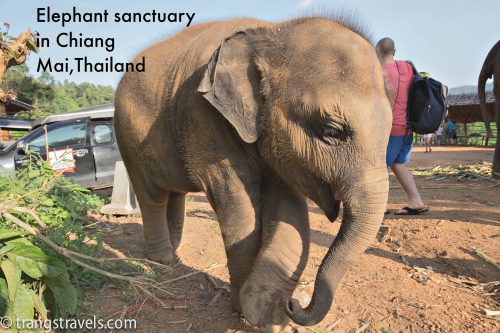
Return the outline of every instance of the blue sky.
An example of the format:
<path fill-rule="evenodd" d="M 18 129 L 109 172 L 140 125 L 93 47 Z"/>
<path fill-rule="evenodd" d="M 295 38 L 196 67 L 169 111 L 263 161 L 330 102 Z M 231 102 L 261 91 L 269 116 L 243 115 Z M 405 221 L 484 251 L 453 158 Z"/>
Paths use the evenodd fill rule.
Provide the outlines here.
<path fill-rule="evenodd" d="M 395 40 L 397 52 L 396 57 L 400 59 L 411 59 L 420 71 L 426 71 L 451 87 L 467 84 L 476 84 L 478 73 L 488 51 L 500 37 L 500 1 L 496 0 L 349 0 L 257 0 L 242 2 L 227 0 L 204 1 L 200 0 L 122 0 L 118 1 L 108 0 L 0 0 L 0 22 L 8 22 L 12 26 L 10 33 L 14 35 L 29 27 L 50 38 L 51 47 L 42 49 L 40 56 L 44 59 L 50 57 L 54 62 L 85 55 L 94 60 L 103 59 L 111 55 L 103 48 L 60 48 L 55 43 L 55 38 L 59 33 L 70 31 L 88 36 L 115 38 L 115 49 L 112 53 L 115 61 L 128 62 L 142 49 L 183 28 L 186 23 L 116 23 L 111 20 L 107 23 L 71 23 L 62 28 L 60 23 L 38 23 L 36 17 L 37 8 L 49 6 L 53 12 L 70 11 L 74 5 L 81 12 L 97 12 L 106 9 L 111 13 L 120 12 L 147 12 L 154 9 L 158 12 L 196 12 L 193 23 L 244 16 L 273 21 L 282 21 L 322 8 L 333 10 L 340 7 L 355 12 L 370 29 L 374 40 L 388 36 Z M 116 86 L 121 78 L 122 73 L 75 73 L 71 76 L 65 73 L 52 73 L 56 79 Z M 39 75 L 36 71 L 38 55 L 32 54 L 27 63 L 34 75 Z"/>

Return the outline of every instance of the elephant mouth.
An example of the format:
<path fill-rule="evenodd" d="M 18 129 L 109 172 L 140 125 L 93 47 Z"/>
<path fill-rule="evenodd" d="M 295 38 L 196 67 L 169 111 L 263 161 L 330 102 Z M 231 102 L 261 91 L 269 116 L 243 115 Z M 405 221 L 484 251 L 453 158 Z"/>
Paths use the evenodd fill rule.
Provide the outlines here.
<path fill-rule="evenodd" d="M 333 199 L 333 204 L 329 205 L 329 209 L 326 210 L 325 213 L 330 222 L 334 222 L 337 218 L 339 214 L 340 210 L 341 198 L 340 194 L 332 187 L 331 190 Z"/>
<path fill-rule="evenodd" d="M 340 205 L 341 201 L 334 201 L 332 209 L 327 212 L 326 212 L 325 216 L 326 215 L 330 222 L 334 222 L 337 218 L 339 214 L 340 210 Z"/>

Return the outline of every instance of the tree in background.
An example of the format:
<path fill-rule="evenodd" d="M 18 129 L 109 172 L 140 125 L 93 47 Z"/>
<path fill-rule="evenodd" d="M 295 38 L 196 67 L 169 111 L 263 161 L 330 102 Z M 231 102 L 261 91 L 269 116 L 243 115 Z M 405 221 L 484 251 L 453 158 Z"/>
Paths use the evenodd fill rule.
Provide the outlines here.
<path fill-rule="evenodd" d="M 10 27 L 9 23 L 4 23 L 5 30 L 0 30 L 0 80 L 3 77 L 6 70 L 11 67 L 23 64 L 26 60 L 31 51 L 38 52 L 38 49 L 36 45 L 36 34 L 29 29 L 27 31 L 23 32 L 16 38 L 15 38 L 7 34 Z M 4 91 L 0 89 L 0 101 L 4 102 L 8 99 L 15 99 L 16 97 L 13 91 Z M 0 117 L 6 116 L 4 103 L 0 103 Z"/>
<path fill-rule="evenodd" d="M 38 78 L 30 75 L 28 67 L 24 63 L 30 51 L 38 52 L 35 41 L 36 35 L 29 30 L 21 34 L 16 38 L 8 35 L 9 24 L 4 24 L 5 31 L 0 29 L 0 100 L 5 102 L 7 98 L 20 100 L 32 105 L 36 108 L 34 112 L 27 114 L 19 114 L 18 117 L 30 118 L 59 113 L 101 104 L 112 103 L 114 99 L 114 89 L 110 86 L 102 86 L 89 83 L 76 83 L 65 80 L 63 83 L 56 81 L 50 73 L 42 72 Z M 5 116 L 4 104 L 0 102 L 0 118 Z"/>
<path fill-rule="evenodd" d="M 0 89 L 4 89 L 6 91 L 10 91 L 14 92 L 18 99 L 29 104 L 35 105 L 41 102 L 54 99 L 55 95 L 55 83 L 52 78 L 52 83 L 45 78 L 51 74 L 43 73 L 44 81 L 35 78 L 30 75 L 28 67 L 24 64 L 10 68 L 6 73 L 0 85 Z M 42 82 L 48 82 L 45 84 Z"/>
<path fill-rule="evenodd" d="M 114 89 L 110 86 L 101 86 L 86 82 L 82 83 L 71 82 L 66 80 L 62 83 L 57 81 L 50 73 L 44 72 L 37 78 L 30 75 L 28 67 L 24 64 L 10 68 L 6 72 L 3 79 L 0 83 L 0 89 L 7 91 L 14 91 L 18 99 L 32 105 L 37 109 L 33 112 L 28 114 L 19 114 L 18 117 L 29 118 L 35 118 L 41 116 L 60 113 L 96 105 L 110 103 L 114 102 Z"/>

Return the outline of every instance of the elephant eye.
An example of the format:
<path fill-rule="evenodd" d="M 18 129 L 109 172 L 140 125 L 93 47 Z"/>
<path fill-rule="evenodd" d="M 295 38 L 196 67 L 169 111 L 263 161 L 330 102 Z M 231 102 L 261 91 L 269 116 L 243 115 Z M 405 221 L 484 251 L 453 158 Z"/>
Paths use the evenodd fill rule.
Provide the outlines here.
<path fill-rule="evenodd" d="M 322 128 L 324 129 L 323 130 L 322 135 L 325 137 L 336 137 L 339 133 L 340 130 L 341 132 L 341 128 L 330 126 L 326 126 Z"/>
<path fill-rule="evenodd" d="M 321 134 L 321 139 L 327 143 L 333 145 L 339 144 L 340 141 L 344 141 L 348 138 L 349 132 L 348 127 L 336 122 L 328 121 L 323 124 Z"/>

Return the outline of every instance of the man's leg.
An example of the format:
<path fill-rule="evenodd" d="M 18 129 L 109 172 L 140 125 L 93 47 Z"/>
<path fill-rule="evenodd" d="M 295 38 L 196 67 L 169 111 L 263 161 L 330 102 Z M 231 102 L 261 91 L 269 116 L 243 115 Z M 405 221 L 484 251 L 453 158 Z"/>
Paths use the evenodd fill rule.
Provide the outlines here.
<path fill-rule="evenodd" d="M 431 138 L 427 136 L 424 136 L 424 140 L 426 152 L 428 152 L 432 151 L 431 144 Z"/>
<path fill-rule="evenodd" d="M 420 209 L 425 208 L 424 204 L 417 189 L 415 181 L 413 176 L 406 164 L 410 161 L 413 135 L 409 134 L 403 138 L 403 143 L 398 156 L 397 157 L 391 167 L 396 177 L 408 196 L 409 202 L 407 206 L 412 209 Z M 402 214 L 406 211 L 402 210 L 403 211 L 396 212 L 396 214 Z"/>
<path fill-rule="evenodd" d="M 399 182 L 402 186 L 406 193 L 408 197 L 409 201 L 408 207 L 415 209 L 421 209 L 425 207 L 423 202 L 418 191 L 413 175 L 405 164 L 394 163 L 391 168 Z"/>
<path fill-rule="evenodd" d="M 398 156 L 402 146 L 403 146 L 403 137 L 399 136 L 390 136 L 386 152 L 386 163 L 388 168 L 390 168 L 395 161 Z M 386 207 L 386 209 L 385 214 L 389 214 L 390 210 Z"/>

